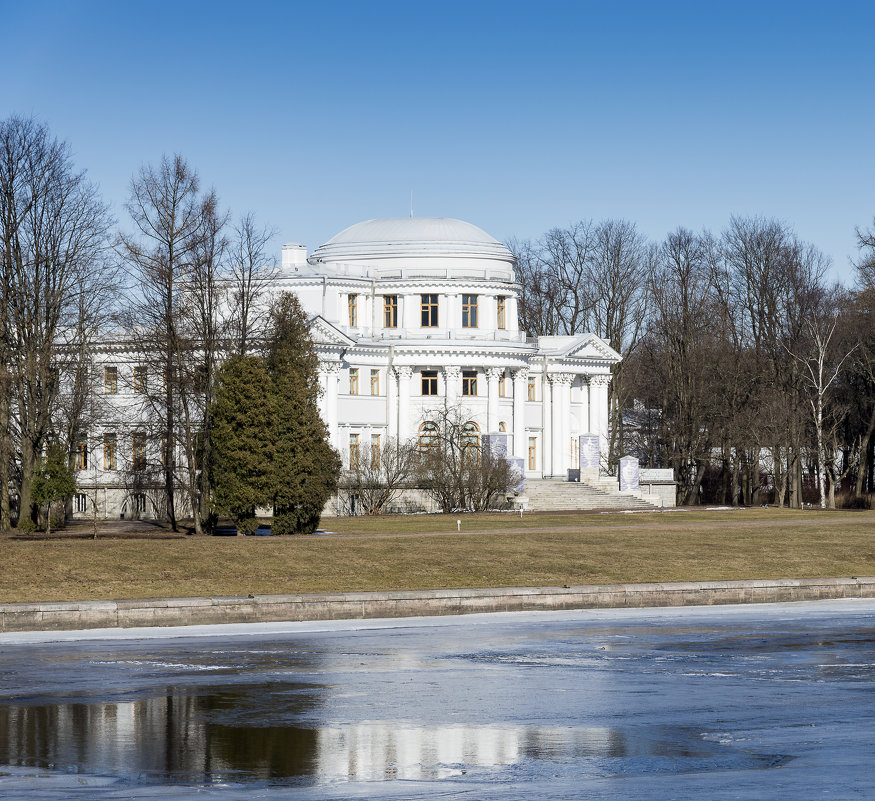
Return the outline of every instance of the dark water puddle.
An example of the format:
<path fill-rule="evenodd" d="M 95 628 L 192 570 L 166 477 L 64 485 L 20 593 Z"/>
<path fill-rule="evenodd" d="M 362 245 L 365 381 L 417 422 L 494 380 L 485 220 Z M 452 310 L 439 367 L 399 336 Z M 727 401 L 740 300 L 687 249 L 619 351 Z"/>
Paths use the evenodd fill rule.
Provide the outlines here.
<path fill-rule="evenodd" d="M 336 725 L 320 721 L 319 689 L 302 685 L 265 685 L 171 688 L 162 694 L 97 702 L 52 701 L 0 705 L 0 764 L 119 777 L 134 783 L 238 783 L 303 784 L 349 780 L 438 779 L 522 769 L 535 773 L 557 764 L 589 776 L 632 775 L 767 768 L 788 760 L 779 754 L 751 754 L 724 742 L 716 742 L 696 730 L 677 727 L 576 727 L 448 724 L 420 725 L 389 721 Z"/>

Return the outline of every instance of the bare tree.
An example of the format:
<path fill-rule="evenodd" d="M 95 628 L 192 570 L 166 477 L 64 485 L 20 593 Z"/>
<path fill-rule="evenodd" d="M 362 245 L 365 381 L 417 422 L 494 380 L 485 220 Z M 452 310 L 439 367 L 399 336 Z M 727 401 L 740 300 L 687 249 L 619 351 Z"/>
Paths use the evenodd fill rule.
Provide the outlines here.
<path fill-rule="evenodd" d="M 423 421 L 418 442 L 419 462 L 416 477 L 417 486 L 429 492 L 444 512 L 462 511 L 483 511 L 504 504 L 507 496 L 518 485 L 520 478 L 515 469 L 504 456 L 482 446 L 479 430 L 472 420 L 470 412 L 462 405 L 446 405 L 427 411 L 428 419 Z"/>
<path fill-rule="evenodd" d="M 807 390 L 807 398 L 810 408 L 816 443 L 817 481 L 821 509 L 827 506 L 826 485 L 828 462 L 825 414 L 828 393 L 837 381 L 843 366 L 857 345 L 853 345 L 850 351 L 837 352 L 835 335 L 840 313 L 841 290 L 836 287 L 830 292 L 823 294 L 805 322 L 805 338 L 795 344 L 794 348 L 787 347 L 789 353 L 801 367 L 802 378 Z"/>
<path fill-rule="evenodd" d="M 269 260 L 266 253 L 266 247 L 275 234 L 271 228 L 257 226 L 253 215 L 249 213 L 243 216 L 234 227 L 229 253 L 231 272 L 230 306 L 231 310 L 231 335 L 235 351 L 244 356 L 252 349 L 253 340 L 257 341 L 264 333 L 264 324 L 267 318 L 267 289 L 277 272 L 275 261 Z"/>
<path fill-rule="evenodd" d="M 177 530 L 177 470 L 186 471 L 189 500 L 196 495 L 195 441 L 201 422 L 192 406 L 205 378 L 198 352 L 197 326 L 192 324 L 192 308 L 201 305 L 190 297 L 190 293 L 201 291 L 201 303 L 215 288 L 211 277 L 203 284 L 203 272 L 212 270 L 215 244 L 207 241 L 217 236 L 220 227 L 214 194 L 201 198 L 197 173 L 181 156 L 164 157 L 158 167 L 144 166 L 132 181 L 127 207 L 136 233 L 119 235 L 119 249 L 134 282 L 134 295 L 125 322 L 137 342 L 138 357 L 150 374 L 148 391 L 141 394 L 158 423 L 166 510 L 173 530 Z M 195 504 L 190 510 L 195 519 L 196 531 L 200 531 L 199 505 Z M 182 445 L 186 461 L 180 465 L 176 449 Z"/>
<path fill-rule="evenodd" d="M 372 445 L 368 451 L 358 454 L 351 454 L 348 459 L 348 465 L 341 475 L 338 487 L 350 498 L 355 497 L 364 515 L 381 515 L 387 507 L 396 502 L 402 491 L 411 486 L 411 481 L 417 466 L 419 455 L 415 441 L 402 443 L 390 439 L 385 442 Z"/>
<path fill-rule="evenodd" d="M 47 127 L 31 119 L 12 117 L 0 123 L 0 253 L 3 275 L 3 308 L 0 321 L 2 341 L 0 388 L 0 412 L 3 440 L 0 456 L 0 524 L 8 529 L 11 513 L 8 491 L 11 466 L 18 464 L 19 526 L 33 518 L 31 491 L 35 465 L 53 428 L 64 357 L 76 349 L 89 308 L 84 292 L 101 291 L 100 283 L 92 280 L 93 273 L 103 266 L 112 219 L 93 185 L 73 169 L 68 145 L 51 137 Z"/>

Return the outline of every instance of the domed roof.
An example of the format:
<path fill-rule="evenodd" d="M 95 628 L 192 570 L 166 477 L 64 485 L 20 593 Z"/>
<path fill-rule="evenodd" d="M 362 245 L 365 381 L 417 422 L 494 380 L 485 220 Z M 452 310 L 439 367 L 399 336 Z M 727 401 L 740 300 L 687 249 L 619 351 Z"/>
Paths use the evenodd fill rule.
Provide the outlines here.
<path fill-rule="evenodd" d="M 467 222 L 450 218 L 413 217 L 369 220 L 352 225 L 315 250 L 311 257 L 311 261 L 337 261 L 392 257 L 457 256 L 495 259 L 511 261 L 513 256 L 506 247 L 481 229 Z"/>

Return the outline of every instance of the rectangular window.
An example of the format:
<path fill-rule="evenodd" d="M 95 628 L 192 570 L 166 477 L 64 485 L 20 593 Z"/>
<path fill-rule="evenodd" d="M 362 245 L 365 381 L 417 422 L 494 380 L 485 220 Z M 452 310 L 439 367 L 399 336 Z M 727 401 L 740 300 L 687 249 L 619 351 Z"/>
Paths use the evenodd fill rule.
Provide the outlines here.
<path fill-rule="evenodd" d="M 88 499 L 86 494 L 82 493 L 77 493 L 75 497 L 75 506 L 76 512 L 81 513 L 88 511 Z"/>
<path fill-rule="evenodd" d="M 380 395 L 380 371 L 377 369 L 371 369 L 370 374 L 370 381 L 371 395 L 378 396 Z"/>
<path fill-rule="evenodd" d="M 438 294 L 421 294 L 421 327 L 438 327 Z"/>
<path fill-rule="evenodd" d="M 172 455 L 171 448 L 168 442 L 168 439 L 166 435 L 162 435 L 161 440 L 161 461 L 162 467 L 166 468 L 171 465 Z"/>
<path fill-rule="evenodd" d="M 462 327 L 467 328 L 474 328 L 478 327 L 477 315 L 478 309 L 478 296 L 463 294 L 462 299 Z"/>
<path fill-rule="evenodd" d="M 144 366 L 135 366 L 133 372 L 133 391 L 136 393 L 145 393 L 147 390 L 147 368 Z"/>
<path fill-rule="evenodd" d="M 381 438 L 379 434 L 371 434 L 371 467 L 378 470 L 380 466 L 380 442 Z"/>
<path fill-rule="evenodd" d="M 87 441 L 83 441 L 75 444 L 74 457 L 75 470 L 79 471 L 88 469 L 88 446 Z"/>
<path fill-rule="evenodd" d="M 579 439 L 576 437 L 571 437 L 570 448 L 570 453 L 571 457 L 570 464 L 572 468 L 580 468 L 579 459 Z"/>
<path fill-rule="evenodd" d="M 358 325 L 357 320 L 357 301 L 358 295 L 354 293 L 350 293 L 348 296 L 348 305 L 349 327 L 355 327 Z"/>
<path fill-rule="evenodd" d="M 437 371 L 424 371 L 421 372 L 421 394 L 425 396 L 436 396 L 438 393 L 438 386 Z"/>
<path fill-rule="evenodd" d="M 498 386 L 498 395 L 502 398 L 506 397 L 507 385 L 506 378 L 506 374 L 502 373 L 499 379 Z"/>
<path fill-rule="evenodd" d="M 506 298 L 500 295 L 497 299 L 497 329 L 506 329 Z"/>
<path fill-rule="evenodd" d="M 528 393 L 527 397 L 528 401 L 536 401 L 536 388 L 535 377 L 529 377 L 528 382 Z"/>
<path fill-rule="evenodd" d="M 537 437 L 529 437 L 528 443 L 528 470 L 536 470 L 537 462 Z"/>
<path fill-rule="evenodd" d="M 118 391 L 118 374 L 117 367 L 113 366 L 111 367 L 105 367 L 104 380 L 104 389 L 106 394 L 116 394 Z"/>
<path fill-rule="evenodd" d="M 134 433 L 132 436 L 132 466 L 133 470 L 138 471 L 146 470 L 146 437 L 144 433 Z"/>
<path fill-rule="evenodd" d="M 358 368 L 349 368 L 349 395 L 357 395 L 359 391 L 359 372 Z"/>
<path fill-rule="evenodd" d="M 462 371 L 462 392 L 463 396 L 477 396 L 477 371 L 466 371 Z"/>
<path fill-rule="evenodd" d="M 389 328 L 396 328 L 398 324 L 398 295 L 386 295 L 384 298 L 384 327 Z"/>
<path fill-rule="evenodd" d="M 350 468 L 354 468 L 358 466 L 359 460 L 359 434 L 349 434 L 349 464 Z"/>
<path fill-rule="evenodd" d="M 105 434 L 103 441 L 103 470 L 116 470 L 116 434 Z"/>

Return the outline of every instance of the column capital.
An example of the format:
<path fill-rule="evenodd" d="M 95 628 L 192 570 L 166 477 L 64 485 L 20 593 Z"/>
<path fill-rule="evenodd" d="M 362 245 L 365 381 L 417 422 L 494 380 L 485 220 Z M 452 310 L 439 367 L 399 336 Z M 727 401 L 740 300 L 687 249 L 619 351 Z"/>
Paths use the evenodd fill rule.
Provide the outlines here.
<path fill-rule="evenodd" d="M 494 367 L 490 367 L 485 370 L 487 379 L 490 382 L 494 381 L 498 381 L 505 372 L 505 368 Z"/>
<path fill-rule="evenodd" d="M 547 376 L 549 381 L 554 384 L 565 385 L 570 386 L 574 378 L 573 374 L 567 373 L 549 373 Z"/>
<path fill-rule="evenodd" d="M 340 368 L 340 361 L 320 361 L 318 368 L 318 371 L 327 375 L 339 373 Z"/>
<path fill-rule="evenodd" d="M 405 365 L 400 366 L 394 366 L 393 369 L 395 373 L 399 379 L 408 379 L 412 378 L 413 372 L 413 367 Z"/>
<path fill-rule="evenodd" d="M 610 383 L 611 379 L 611 375 L 593 375 L 589 377 L 589 383 L 592 385 L 602 387 L 607 387 Z"/>
<path fill-rule="evenodd" d="M 511 376 L 514 381 L 526 381 L 529 376 L 529 367 L 523 367 L 511 371 Z"/>
<path fill-rule="evenodd" d="M 460 366 L 449 366 L 442 368 L 446 379 L 449 380 L 457 381 L 460 379 L 462 370 Z"/>

